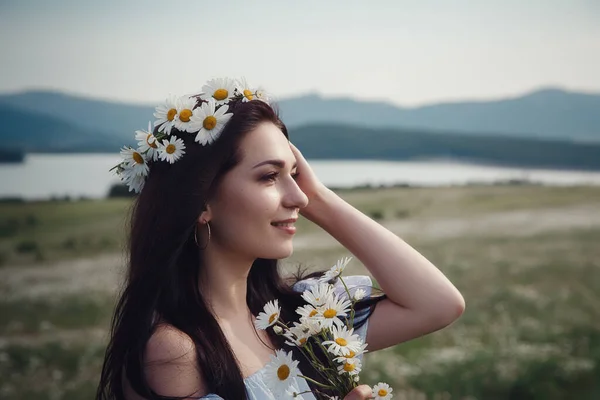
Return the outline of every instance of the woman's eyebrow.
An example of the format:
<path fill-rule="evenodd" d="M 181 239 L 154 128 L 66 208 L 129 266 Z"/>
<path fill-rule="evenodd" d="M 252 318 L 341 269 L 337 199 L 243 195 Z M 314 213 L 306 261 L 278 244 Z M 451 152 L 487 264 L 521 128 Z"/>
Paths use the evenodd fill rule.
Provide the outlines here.
<path fill-rule="evenodd" d="M 284 168 L 286 164 L 285 161 L 281 160 L 267 160 L 256 164 L 253 168 L 253 169 L 266 164 L 270 164 L 280 168 L 282 169 Z M 292 167 L 292 169 L 295 169 L 297 166 L 297 164 L 296 161 Z"/>

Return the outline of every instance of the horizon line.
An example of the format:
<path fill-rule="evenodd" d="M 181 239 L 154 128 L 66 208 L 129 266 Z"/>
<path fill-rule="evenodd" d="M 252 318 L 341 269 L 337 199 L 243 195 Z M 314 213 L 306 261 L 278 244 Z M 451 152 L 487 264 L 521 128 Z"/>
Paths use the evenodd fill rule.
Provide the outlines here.
<path fill-rule="evenodd" d="M 412 109 L 430 106 L 446 104 L 471 103 L 481 103 L 503 101 L 516 99 L 528 96 L 536 93 L 548 91 L 555 91 L 572 94 L 595 95 L 600 96 L 600 89 L 577 89 L 569 88 L 564 85 L 549 84 L 538 86 L 515 93 L 511 95 L 492 95 L 488 97 L 474 98 L 453 98 L 434 100 L 425 102 L 415 105 L 405 105 L 393 102 L 389 99 L 382 99 L 363 97 L 355 97 L 340 95 L 329 95 L 312 91 L 297 94 L 285 97 L 276 98 L 275 104 L 282 101 L 286 101 L 309 97 L 316 97 L 320 99 L 329 101 L 342 100 L 349 100 L 361 103 L 375 103 L 384 104 L 399 108 Z M 33 87 L 12 91 L 0 92 L 0 97 L 14 96 L 35 93 L 54 94 L 77 98 L 85 100 L 103 102 L 133 106 L 154 106 L 161 102 L 138 102 L 100 96 L 92 96 L 77 92 L 63 89 L 47 87 Z"/>

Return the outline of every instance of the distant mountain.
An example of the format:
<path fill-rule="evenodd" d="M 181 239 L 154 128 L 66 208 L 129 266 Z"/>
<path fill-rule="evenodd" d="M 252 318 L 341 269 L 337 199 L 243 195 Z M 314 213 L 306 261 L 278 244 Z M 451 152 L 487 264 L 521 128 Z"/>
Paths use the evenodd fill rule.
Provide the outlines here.
<path fill-rule="evenodd" d="M 60 119 L 5 105 L 0 104 L 0 141 L 9 149 L 13 149 L 22 152 L 118 152 L 119 148 L 124 144 L 124 140 L 118 140 L 115 136 L 70 124 Z"/>
<path fill-rule="evenodd" d="M 433 132 L 416 129 L 382 128 L 366 128 L 346 125 L 326 124 L 317 124 L 290 128 L 291 140 L 302 149 L 304 155 L 311 159 L 372 159 L 395 160 L 445 159 L 510 166 L 591 170 L 600 170 L 600 143 L 579 144 L 567 141 L 520 138 L 501 136 L 479 136 L 449 132 Z M 129 140 L 128 144 L 135 145 L 129 134 L 127 139 L 73 125 L 57 118 L 46 116 L 0 104 L 0 120 L 5 121 L 0 127 L 0 141 L 21 152 L 118 152 L 119 148 Z"/>
<path fill-rule="evenodd" d="M 329 123 L 371 128 L 415 128 L 445 132 L 462 132 L 480 136 L 485 135 L 594 141 L 600 141 L 600 94 L 587 94 L 555 89 L 544 89 L 518 97 L 508 99 L 489 101 L 442 103 L 413 108 L 399 107 L 388 103 L 360 101 L 348 99 L 331 99 L 313 95 L 281 100 L 277 105 L 283 119 L 290 128 L 309 124 Z M 27 92 L 19 94 L 0 95 L 0 103 L 38 114 L 60 119 L 67 123 L 97 132 L 102 132 L 122 138 L 130 138 L 137 129 L 146 128 L 148 120 L 153 120 L 154 105 L 137 105 L 97 100 L 51 92 Z"/>
<path fill-rule="evenodd" d="M 280 108 L 282 117 L 287 125 L 296 126 L 311 123 L 339 123 L 369 127 L 392 127 L 415 128 L 453 132 L 463 132 L 478 135 L 505 135 L 523 137 L 600 141 L 600 94 L 584 94 L 555 89 L 547 89 L 538 91 L 516 98 L 493 101 L 444 103 L 412 108 L 403 108 L 380 102 L 361 102 L 348 99 L 327 99 L 317 96 L 307 96 L 281 101 Z"/>
<path fill-rule="evenodd" d="M 557 90 L 543 90 L 517 98 L 490 102 L 446 103 L 409 109 L 378 102 L 363 102 L 347 99 L 324 99 L 314 95 L 279 101 L 279 107 L 282 117 L 289 127 L 292 139 L 309 158 L 410 160 L 421 159 L 450 159 L 512 166 L 600 170 L 600 95 L 573 93 Z M 117 152 L 123 144 L 135 145 L 134 131 L 145 128 L 153 116 L 154 106 L 116 103 L 50 92 L 29 92 L 0 96 L 0 138 L 12 155 L 28 152 Z"/>
<path fill-rule="evenodd" d="M 308 159 L 352 159 L 415 160 L 448 159 L 475 163 L 519 167 L 580 170 L 600 170 L 600 143 L 577 143 L 566 141 L 508 137 L 504 136 L 474 136 L 466 134 L 430 132 L 414 129 L 374 128 L 370 129 L 357 127 L 326 124 L 319 124 L 290 129 L 290 138 L 303 152 Z"/>
<path fill-rule="evenodd" d="M 139 105 L 105 101 L 47 91 L 35 91 L 9 95 L 0 95 L 0 105 L 8 105 L 32 113 L 39 114 L 61 120 L 70 125 L 96 132 L 103 132 L 118 138 L 122 141 L 133 137 L 135 130 L 146 129 L 149 121 L 154 120 L 153 114 L 155 105 Z"/>

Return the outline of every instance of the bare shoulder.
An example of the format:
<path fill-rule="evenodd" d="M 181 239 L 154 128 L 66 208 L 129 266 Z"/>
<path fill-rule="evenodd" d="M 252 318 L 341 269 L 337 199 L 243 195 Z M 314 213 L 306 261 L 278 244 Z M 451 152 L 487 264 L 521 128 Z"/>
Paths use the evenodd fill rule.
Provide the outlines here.
<path fill-rule="evenodd" d="M 186 334 L 168 324 L 160 324 L 146 344 L 145 365 L 145 372 L 148 383 L 155 392 L 163 396 L 183 397 L 190 396 L 198 396 L 206 394 L 206 386 L 197 362 L 196 350 L 193 340 Z"/>

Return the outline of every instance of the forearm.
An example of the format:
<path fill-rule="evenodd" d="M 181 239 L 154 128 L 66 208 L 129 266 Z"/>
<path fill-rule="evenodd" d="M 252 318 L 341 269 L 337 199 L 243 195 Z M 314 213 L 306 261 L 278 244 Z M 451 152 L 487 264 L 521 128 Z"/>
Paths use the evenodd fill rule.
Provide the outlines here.
<path fill-rule="evenodd" d="M 405 308 L 434 313 L 454 314 L 462 312 L 464 301 L 461 295 L 448 279 L 425 257 L 393 233 L 356 209 L 327 188 L 312 199 L 310 204 L 303 214 L 309 219 L 323 228 L 359 259 L 367 268 L 380 285 L 390 300 Z"/>

